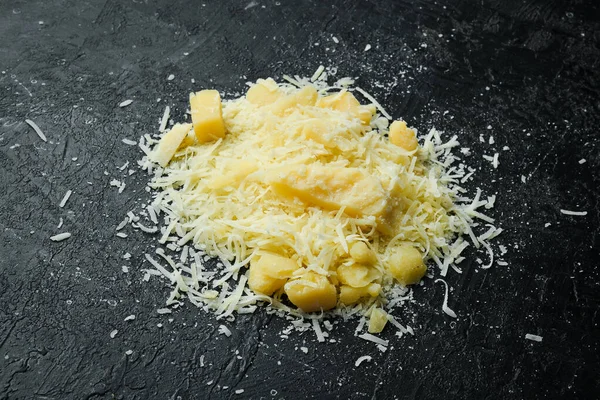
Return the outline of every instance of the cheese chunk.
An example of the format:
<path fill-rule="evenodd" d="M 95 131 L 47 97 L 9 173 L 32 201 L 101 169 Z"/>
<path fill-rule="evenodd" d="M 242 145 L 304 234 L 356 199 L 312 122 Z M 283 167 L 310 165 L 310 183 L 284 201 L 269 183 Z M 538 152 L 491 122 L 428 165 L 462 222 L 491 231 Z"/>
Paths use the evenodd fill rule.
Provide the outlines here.
<path fill-rule="evenodd" d="M 371 118 L 375 111 L 375 106 L 361 106 L 358 100 L 349 92 L 345 91 L 342 91 L 333 95 L 322 97 L 317 100 L 316 105 L 317 107 L 326 108 L 349 113 L 355 118 L 359 118 L 363 124 L 368 125 L 370 124 Z"/>
<path fill-rule="evenodd" d="M 350 248 L 350 256 L 358 263 L 369 265 L 373 265 L 377 260 L 376 255 L 373 250 L 372 250 L 363 242 L 357 242 L 352 244 Z"/>
<path fill-rule="evenodd" d="M 403 245 L 392 249 L 391 253 L 384 264 L 392 276 L 400 283 L 405 286 L 418 283 L 425 274 L 427 269 L 426 265 L 424 264 L 422 256 L 419 250 L 414 247 L 406 245 Z"/>
<path fill-rule="evenodd" d="M 269 78 L 266 80 L 258 79 L 256 84 L 253 85 L 247 92 L 246 97 L 249 102 L 258 106 L 263 106 L 274 103 L 276 101 L 283 95 L 279 87 L 273 79 Z"/>
<path fill-rule="evenodd" d="M 347 305 L 351 305 L 356 304 L 360 300 L 365 297 L 377 297 L 381 290 L 381 285 L 376 283 L 371 284 L 363 287 L 355 287 L 344 285 L 340 286 L 340 293 L 339 300 L 341 304 Z"/>
<path fill-rule="evenodd" d="M 177 124 L 163 136 L 158 145 L 153 152 L 152 156 L 153 160 L 160 164 L 162 167 L 166 167 L 184 140 L 189 131 L 191 130 L 192 126 L 191 124 Z"/>
<path fill-rule="evenodd" d="M 368 333 L 378 333 L 382 332 L 385 327 L 388 321 L 388 315 L 385 311 L 380 308 L 374 308 L 371 314 L 368 326 Z"/>
<path fill-rule="evenodd" d="M 256 260 L 251 262 L 248 282 L 249 286 L 253 291 L 265 294 L 270 295 L 282 287 L 286 282 L 300 266 L 292 259 L 271 253 L 265 253 Z"/>
<path fill-rule="evenodd" d="M 358 264 L 354 264 L 352 265 L 342 265 L 337 268 L 337 277 L 341 283 L 353 287 L 362 287 L 366 286 L 376 279 L 380 278 L 380 275 L 376 269 Z"/>
<path fill-rule="evenodd" d="M 275 192 L 282 196 L 295 197 L 306 203 L 318 206 L 328 210 L 337 210 L 343 207 L 346 214 L 353 216 L 366 215 L 377 216 L 382 214 L 386 206 L 387 196 L 379 180 L 356 168 L 331 167 L 320 165 L 290 165 L 267 172 L 266 179 Z"/>
<path fill-rule="evenodd" d="M 190 95 L 190 106 L 193 126 L 198 143 L 204 143 L 216 140 L 225 136 L 225 127 L 222 112 L 222 106 L 219 93 L 215 90 L 203 90 Z"/>
<path fill-rule="evenodd" d="M 288 95 L 280 99 L 267 107 L 274 115 L 283 116 L 287 111 L 291 111 L 299 106 L 314 106 L 318 96 L 317 90 L 312 86 L 305 86 L 293 94 Z"/>
<path fill-rule="evenodd" d="M 389 139 L 391 143 L 404 149 L 408 151 L 413 151 L 418 147 L 418 142 L 416 136 L 415 131 L 407 127 L 406 122 L 402 121 L 395 121 L 390 125 L 389 132 Z"/>
<path fill-rule="evenodd" d="M 329 281 L 327 277 L 323 276 L 311 271 L 302 274 L 299 279 L 287 282 L 284 287 L 285 292 L 291 302 L 299 308 L 306 312 L 311 312 L 330 309 L 336 306 L 337 300 L 337 294 L 336 287 Z"/>

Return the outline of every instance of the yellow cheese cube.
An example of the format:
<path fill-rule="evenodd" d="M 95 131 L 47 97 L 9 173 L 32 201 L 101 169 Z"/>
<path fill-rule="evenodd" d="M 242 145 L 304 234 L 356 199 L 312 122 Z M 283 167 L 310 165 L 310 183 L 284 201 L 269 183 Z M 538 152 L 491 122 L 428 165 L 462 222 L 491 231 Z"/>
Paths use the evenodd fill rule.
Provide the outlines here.
<path fill-rule="evenodd" d="M 278 195 L 290 197 L 295 197 L 306 203 L 312 204 L 328 210 L 335 210 L 345 207 L 345 213 L 352 216 L 365 215 L 371 215 L 376 216 L 382 214 L 386 206 L 387 196 L 379 180 L 356 168 L 331 167 L 319 165 L 292 165 L 269 171 L 266 176 L 266 180 Z"/>
<path fill-rule="evenodd" d="M 403 245 L 393 249 L 387 260 L 384 263 L 391 275 L 400 283 L 405 286 L 418 283 L 426 273 L 427 268 L 423 261 L 422 255 L 418 249 L 408 245 Z"/>
<path fill-rule="evenodd" d="M 353 264 L 351 265 L 342 265 L 337 268 L 337 277 L 342 284 L 354 287 L 362 287 L 366 286 L 376 279 L 380 278 L 380 273 L 375 269 L 359 264 Z"/>
<path fill-rule="evenodd" d="M 190 106 L 193 126 L 198 143 L 204 143 L 216 140 L 225 136 L 225 127 L 222 112 L 222 106 L 219 93 L 215 90 L 203 90 L 190 95 Z"/>
<path fill-rule="evenodd" d="M 412 151 L 416 149 L 418 145 L 418 142 L 416 136 L 415 131 L 407 127 L 406 122 L 402 121 L 394 121 L 391 125 L 389 129 L 389 139 L 391 143 L 404 149 L 408 151 Z"/>
<path fill-rule="evenodd" d="M 285 284 L 284 289 L 290 301 L 299 308 L 306 312 L 311 312 L 330 309 L 336 306 L 337 300 L 337 292 L 335 286 L 329 281 L 327 277 L 323 276 L 311 271 L 308 271 L 296 280 L 289 281 Z"/>
<path fill-rule="evenodd" d="M 288 111 L 300 106 L 314 106 L 318 96 L 316 89 L 312 86 L 305 86 L 293 94 L 281 98 L 267 107 L 272 113 L 280 116 L 284 115 Z"/>
<path fill-rule="evenodd" d="M 377 297 L 381 290 L 381 285 L 376 283 L 372 283 L 364 287 L 355 287 L 344 285 L 340 286 L 340 294 L 339 299 L 341 304 L 350 305 L 356 304 L 360 299 L 368 296 L 373 297 Z"/>
<path fill-rule="evenodd" d="M 249 287 L 256 292 L 270 295 L 283 286 L 285 283 L 300 266 L 292 259 L 271 253 L 266 253 L 261 255 L 258 259 L 252 261 L 250 265 L 249 280 L 248 278 Z"/>
<path fill-rule="evenodd" d="M 269 276 L 259 269 L 253 268 L 251 263 L 250 270 L 248 280 L 248 285 L 250 289 L 257 293 L 265 294 L 270 296 L 276 291 L 283 287 L 287 280 L 283 279 L 277 279 Z"/>
<path fill-rule="evenodd" d="M 378 333 L 382 332 L 384 328 L 388 321 L 389 316 L 385 311 L 379 308 L 375 308 L 371 313 L 368 328 L 368 333 Z"/>
<path fill-rule="evenodd" d="M 252 86 L 247 92 L 246 97 L 249 102 L 259 106 L 263 106 L 274 103 L 276 101 L 283 95 L 276 82 L 273 79 L 269 78 L 266 80 L 258 79 L 257 83 Z"/>
<path fill-rule="evenodd" d="M 152 159 L 163 167 L 166 167 L 172 158 L 190 130 L 192 126 L 191 124 L 176 124 L 173 128 L 164 135 L 152 155 Z"/>
<path fill-rule="evenodd" d="M 363 242 L 356 242 L 351 245 L 350 250 L 350 256 L 358 263 L 369 265 L 373 265 L 377 260 L 375 252 L 369 248 L 367 244 Z"/>
<path fill-rule="evenodd" d="M 361 106 L 358 100 L 350 92 L 342 91 L 333 95 L 326 96 L 318 99 L 316 103 L 316 107 L 326 108 L 349 113 L 355 118 L 359 118 L 363 124 L 368 125 L 370 124 L 371 118 L 375 111 L 375 106 L 371 105 L 365 106 Z"/>

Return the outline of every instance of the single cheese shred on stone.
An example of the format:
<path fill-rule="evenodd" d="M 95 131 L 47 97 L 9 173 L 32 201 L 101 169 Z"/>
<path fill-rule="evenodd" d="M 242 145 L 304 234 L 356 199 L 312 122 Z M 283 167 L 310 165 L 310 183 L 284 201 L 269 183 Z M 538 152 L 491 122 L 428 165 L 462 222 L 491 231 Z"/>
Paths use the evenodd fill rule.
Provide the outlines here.
<path fill-rule="evenodd" d="M 326 73 L 322 69 L 310 79 L 288 77 L 290 84 L 263 78 L 252 84 L 244 97 L 223 101 L 216 90 L 204 90 L 190 95 L 192 123 L 180 123 L 154 140 L 147 134 L 139 144 L 147 155 L 139 164 L 153 174 L 150 185 L 155 192 L 152 208 L 164 216 L 165 225 L 160 229 L 161 242 L 172 250 L 184 248 L 186 263 L 169 262 L 169 268 L 157 265 L 174 286 L 167 305 L 186 295 L 193 304 L 214 309 L 219 318 L 254 311 L 258 302 L 289 314 L 316 318 L 324 312 L 371 317 L 369 331 L 380 332 L 391 317 L 384 310 L 390 303 L 388 294 L 420 282 L 430 266 L 443 276 L 464 258 L 459 255 L 470 243 L 461 236 L 469 237 L 476 248 L 488 246 L 471 228 L 477 218 L 491 224 L 493 220 L 477 210 L 488 203 L 477 198 L 469 202 L 459 184 L 468 171 L 451 166 L 458 158 L 450 151 L 459 144 L 455 137 L 445 144 L 435 128 L 421 138 L 403 120 L 392 121 L 381 105 L 363 90 L 350 87 L 352 79 L 344 78 L 329 86 Z M 214 270 L 205 270 L 205 262 L 210 257 L 221 259 Z"/>

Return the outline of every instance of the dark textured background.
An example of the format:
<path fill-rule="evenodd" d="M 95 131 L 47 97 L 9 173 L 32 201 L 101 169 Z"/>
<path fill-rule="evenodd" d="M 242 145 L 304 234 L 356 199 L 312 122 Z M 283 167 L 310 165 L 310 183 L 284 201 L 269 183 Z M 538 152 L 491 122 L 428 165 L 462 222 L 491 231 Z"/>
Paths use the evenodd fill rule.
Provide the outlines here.
<path fill-rule="evenodd" d="M 466 1 L 298 1 L 75 1 L 63 0 L 29 1 L 0 1 L 0 399 L 286 398 L 510 399 L 599 398 L 600 351 L 598 246 L 599 214 L 600 9 L 597 1 L 512 0 Z M 482 187 L 488 194 L 497 193 L 497 207 L 490 212 L 506 231 L 496 243 L 508 246 L 507 266 L 480 271 L 473 260 L 482 256 L 469 251 L 463 275 L 451 274 L 450 306 L 460 315 L 454 322 L 440 311 L 444 288 L 430 280 L 415 292 L 416 303 L 408 307 L 402 321 L 414 327 L 417 336 L 396 339 L 391 329 L 382 334 L 394 344 L 385 354 L 352 334 L 356 323 L 337 324 L 334 344 L 318 344 L 312 331 L 283 340 L 278 336 L 285 323 L 262 312 L 226 324 L 234 331 L 230 339 L 216 333 L 219 322 L 188 304 L 167 317 L 156 313 L 168 294 L 167 284 L 157 279 L 141 283 L 142 253 L 155 242 L 151 236 L 132 231 L 126 240 L 114 237 L 114 228 L 126 212 L 150 197 L 143 189 L 148 178 L 140 171 L 127 178 L 115 167 L 140 159 L 140 151 L 120 141 L 156 130 L 165 105 L 171 105 L 174 119 L 182 119 L 189 91 L 212 87 L 230 95 L 244 89 L 244 81 L 287 74 L 311 75 L 319 64 L 339 66 L 338 76 L 357 76 L 359 85 L 373 93 L 392 113 L 424 131 L 434 124 L 472 150 L 468 163 L 481 169 L 468 188 Z M 59 244 L 49 241 L 61 216 L 73 237 Z M 24 122 L 27 117 L 37 122 L 50 140 L 44 144 Z M 586 218 L 561 215 L 560 208 L 588 210 Z M 497 171 L 480 156 L 501 152 Z M 108 183 L 115 177 L 128 183 L 123 195 Z M 354 360 L 369 353 L 374 360 L 355 369 Z M 65 209 L 57 207 L 68 188 L 74 192 Z M 526 332 L 544 336 L 541 344 L 523 339 Z M 135 100 L 128 108 L 117 107 L 125 99 Z M 120 258 L 127 250 L 134 256 L 129 262 Z M 123 321 L 130 313 L 138 317 L 133 321 Z M 491 133 L 497 143 L 486 142 Z"/>

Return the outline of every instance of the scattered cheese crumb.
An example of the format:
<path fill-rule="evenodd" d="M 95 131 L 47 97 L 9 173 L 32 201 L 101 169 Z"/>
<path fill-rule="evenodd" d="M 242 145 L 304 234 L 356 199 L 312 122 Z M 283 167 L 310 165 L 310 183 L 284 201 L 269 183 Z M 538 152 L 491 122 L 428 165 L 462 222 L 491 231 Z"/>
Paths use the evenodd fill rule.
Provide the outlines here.
<path fill-rule="evenodd" d="M 123 265 L 121 268 L 123 273 L 127 273 L 129 272 L 129 268 L 127 266 Z"/>
<path fill-rule="evenodd" d="M 339 42 L 338 38 L 335 36 L 333 36 L 332 39 L 334 43 L 338 44 Z"/>
<path fill-rule="evenodd" d="M 126 100 L 120 103 L 119 106 L 120 107 L 122 108 L 127 106 L 131 104 L 132 104 L 133 100 L 129 99 L 127 100 Z"/>
<path fill-rule="evenodd" d="M 586 163 L 586 159 L 585 158 L 581 158 L 583 159 L 580 159 L 578 163 L 581 164 L 582 164 Z"/>
<path fill-rule="evenodd" d="M 114 330 L 110 332 L 110 337 L 113 338 L 117 335 L 118 331 L 119 330 L 115 329 Z"/>
<path fill-rule="evenodd" d="M 369 44 L 368 43 L 365 47 L 364 52 L 365 50 L 365 52 L 370 50 L 371 49 L 371 45 Z"/>
<path fill-rule="evenodd" d="M 244 389 L 237 389 L 236 391 L 235 389 L 235 394 L 240 394 L 244 393 Z"/>
<path fill-rule="evenodd" d="M 132 350 L 128 350 L 124 353 L 127 355 L 129 355 L 133 354 L 133 351 Z"/>
<path fill-rule="evenodd" d="M 127 316 L 124 320 L 124 321 L 128 321 L 135 320 L 136 318 L 136 316 L 132 314 L 132 315 Z"/>
<path fill-rule="evenodd" d="M 300 349 L 303 353 L 308 354 L 308 348 L 304 346 L 303 346 L 301 347 L 300 348 Z"/>
<path fill-rule="evenodd" d="M 175 76 L 174 74 L 170 74 L 167 78 L 168 81 L 172 81 L 175 77 Z"/>

